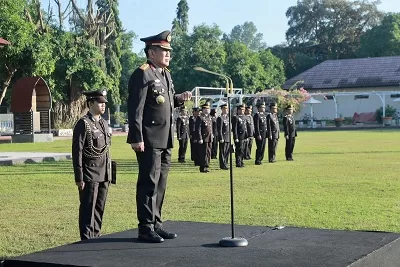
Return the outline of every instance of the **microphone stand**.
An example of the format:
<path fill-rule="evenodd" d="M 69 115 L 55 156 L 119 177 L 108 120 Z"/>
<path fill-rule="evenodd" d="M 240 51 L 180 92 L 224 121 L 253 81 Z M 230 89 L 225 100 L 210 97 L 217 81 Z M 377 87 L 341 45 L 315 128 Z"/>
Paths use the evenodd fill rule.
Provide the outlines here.
<path fill-rule="evenodd" d="M 219 245 L 225 247 L 244 247 L 248 245 L 248 241 L 244 238 L 239 237 L 235 237 L 234 218 L 234 201 L 233 178 L 233 154 L 234 150 L 232 142 L 232 128 L 231 117 L 232 119 L 231 112 L 231 103 L 230 105 L 231 99 L 230 94 L 231 93 L 227 92 L 228 110 L 228 116 L 229 142 L 229 146 L 230 178 L 230 194 L 231 216 L 231 237 L 227 237 L 223 238 L 219 241 Z M 233 85 L 231 81 L 231 92 L 233 89 Z"/>

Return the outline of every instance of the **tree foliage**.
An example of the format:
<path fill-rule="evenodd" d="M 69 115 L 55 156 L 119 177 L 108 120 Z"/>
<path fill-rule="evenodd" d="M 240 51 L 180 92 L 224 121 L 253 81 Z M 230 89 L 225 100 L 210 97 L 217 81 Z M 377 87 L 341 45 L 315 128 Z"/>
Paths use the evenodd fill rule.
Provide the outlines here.
<path fill-rule="evenodd" d="M 296 6 L 289 7 L 286 13 L 288 20 L 289 28 L 286 33 L 286 38 L 289 45 L 296 47 L 302 47 L 306 50 L 310 49 L 320 55 L 325 59 L 330 58 L 330 59 L 351 57 L 358 51 L 360 36 L 367 30 L 373 27 L 379 23 L 382 17 L 382 13 L 378 10 L 377 5 L 380 1 L 371 2 L 367 0 L 356 1 L 338 0 L 303 0 L 297 2 Z"/>
<path fill-rule="evenodd" d="M 229 42 L 239 42 L 245 44 L 250 50 L 254 51 L 258 51 L 266 48 L 266 44 L 263 40 L 263 34 L 259 33 L 257 33 L 257 28 L 254 23 L 250 21 L 249 23 L 249 21 L 247 22 L 246 22 L 242 25 L 237 25 L 234 27 L 229 35 L 225 35 L 225 40 Z"/>
<path fill-rule="evenodd" d="M 381 24 L 374 27 L 365 33 L 361 38 L 359 54 L 360 57 L 368 57 L 391 56 L 396 56 L 400 55 L 400 13 L 390 13 L 385 15 L 383 19 Z"/>

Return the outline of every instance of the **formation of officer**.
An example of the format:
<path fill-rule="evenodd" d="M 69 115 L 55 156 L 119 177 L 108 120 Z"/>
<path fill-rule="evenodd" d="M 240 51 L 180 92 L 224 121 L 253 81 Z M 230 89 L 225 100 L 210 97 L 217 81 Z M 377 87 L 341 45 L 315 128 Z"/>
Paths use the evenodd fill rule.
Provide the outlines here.
<path fill-rule="evenodd" d="M 238 105 L 237 108 L 237 113 L 236 115 L 232 117 L 232 127 L 233 137 L 235 144 L 235 151 L 236 167 L 244 167 L 243 159 L 244 157 L 245 146 L 245 142 L 248 137 L 247 132 L 247 120 L 244 114 L 245 106 L 243 105 Z"/>
<path fill-rule="evenodd" d="M 262 103 L 258 103 L 257 106 L 258 112 L 254 114 L 253 121 L 254 119 L 254 135 L 256 146 L 255 165 L 261 165 L 263 160 L 265 151 L 267 134 L 267 115 L 265 111 L 265 104 L 263 101 Z"/>
<path fill-rule="evenodd" d="M 217 159 L 218 149 L 218 145 L 217 128 L 217 122 L 216 111 L 215 109 L 211 109 L 210 114 L 212 121 L 213 127 L 212 125 L 213 131 L 213 136 L 211 152 L 211 159 Z"/>
<path fill-rule="evenodd" d="M 193 107 L 192 112 L 192 114 L 189 119 L 189 133 L 191 149 L 191 159 L 194 163 L 195 166 L 199 166 L 198 144 L 197 135 L 198 129 L 197 129 L 200 112 L 200 109 L 197 107 Z"/>
<path fill-rule="evenodd" d="M 275 163 L 276 161 L 276 151 L 279 139 L 280 128 L 279 127 L 279 122 L 277 114 L 278 110 L 277 109 L 277 104 L 275 103 L 271 103 L 269 107 L 270 107 L 270 112 L 267 116 L 267 123 L 268 145 L 268 154 L 269 162 L 271 163 Z"/>
<path fill-rule="evenodd" d="M 76 123 L 73 131 L 72 146 L 72 157 L 75 181 L 79 191 L 79 198 L 80 202 L 79 211 L 79 228 L 81 240 L 99 237 L 102 225 L 102 221 L 106 202 L 109 185 L 112 179 L 110 154 L 111 136 L 107 121 L 102 118 L 107 100 L 102 91 L 91 91 L 82 93 L 86 96 L 86 102 L 89 109 L 86 115 L 79 119 Z"/>
<path fill-rule="evenodd" d="M 187 110 L 185 106 L 184 106 L 180 108 L 180 113 L 176 121 L 176 126 L 177 138 L 179 142 L 178 161 L 178 162 L 183 163 L 185 163 L 185 157 L 187 149 L 188 142 L 189 136 L 189 118 L 187 115 Z"/>
<path fill-rule="evenodd" d="M 127 141 L 135 152 L 139 168 L 136 193 L 137 217 L 139 222 L 138 237 L 140 241 L 160 243 L 167 239 L 177 238 L 176 234 L 163 229 L 161 216 L 171 159 L 171 150 L 173 146 L 174 133 L 173 120 L 173 111 L 175 106 L 182 106 L 186 100 L 191 99 L 191 92 L 175 93 L 174 87 L 171 76 L 167 68 L 169 66 L 171 46 L 171 31 L 165 31 L 159 34 L 139 39 L 145 43 L 145 51 L 147 62 L 135 70 L 130 78 L 128 88 L 129 93 L 128 100 L 128 109 L 129 129 Z"/>
<path fill-rule="evenodd" d="M 197 136 L 198 143 L 199 159 L 199 171 L 205 173 L 209 172 L 209 165 L 211 157 L 211 153 L 213 137 L 213 124 L 212 119 L 210 115 L 210 107 L 209 103 L 206 103 L 201 106 L 203 111 L 199 117 L 197 129 L 198 129 Z"/>
<path fill-rule="evenodd" d="M 248 137 L 245 143 L 244 159 L 246 160 L 250 160 L 251 158 L 251 154 L 253 142 L 254 132 L 254 122 L 252 114 L 252 106 L 246 106 L 245 109 L 245 117 L 247 121 L 247 135 Z"/>
<path fill-rule="evenodd" d="M 219 164 L 220 168 L 224 170 L 228 170 L 228 162 L 230 150 L 230 139 L 229 116 L 228 105 L 224 104 L 220 106 L 221 110 L 221 114 L 217 119 L 217 137 L 219 144 Z"/>
<path fill-rule="evenodd" d="M 297 136 L 297 133 L 295 124 L 295 120 L 293 116 L 294 109 L 293 105 L 288 105 L 285 109 L 286 113 L 283 119 L 283 125 L 285 136 L 286 143 L 285 146 L 285 152 L 286 160 L 291 161 L 293 161 L 293 152 L 295 144 L 295 140 Z"/>

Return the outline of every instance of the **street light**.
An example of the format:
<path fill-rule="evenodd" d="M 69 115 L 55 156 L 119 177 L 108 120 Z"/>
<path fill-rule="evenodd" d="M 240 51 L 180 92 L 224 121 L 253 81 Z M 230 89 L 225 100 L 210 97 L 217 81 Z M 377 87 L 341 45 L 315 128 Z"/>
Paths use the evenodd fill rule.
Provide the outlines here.
<path fill-rule="evenodd" d="M 228 116 L 229 141 L 229 145 L 230 175 L 230 191 L 231 213 L 231 227 L 232 237 L 226 237 L 220 240 L 219 243 L 220 246 L 229 247 L 243 247 L 248 245 L 248 241 L 244 238 L 235 238 L 234 221 L 234 202 L 233 179 L 233 161 L 232 156 L 234 149 L 233 149 L 231 133 L 232 132 L 231 123 L 231 117 L 230 98 L 233 94 L 233 83 L 231 78 L 223 74 L 222 74 L 207 70 L 201 67 L 194 67 L 194 70 L 209 73 L 214 75 L 219 76 L 224 78 L 226 82 L 226 88 L 227 92 L 226 93 L 229 113 Z"/>
<path fill-rule="evenodd" d="M 231 78 L 223 74 L 222 74 L 207 70 L 201 67 L 194 67 L 194 70 L 209 73 L 218 76 L 223 77 L 225 79 L 226 83 L 227 95 L 232 94 L 233 94 L 233 83 Z"/>

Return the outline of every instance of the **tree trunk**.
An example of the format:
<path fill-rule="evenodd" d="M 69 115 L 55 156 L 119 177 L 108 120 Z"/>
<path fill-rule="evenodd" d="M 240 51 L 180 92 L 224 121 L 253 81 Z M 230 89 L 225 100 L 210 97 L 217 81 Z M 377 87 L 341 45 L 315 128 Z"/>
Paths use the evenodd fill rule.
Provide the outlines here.
<path fill-rule="evenodd" d="M 6 67 L 8 71 L 8 76 L 5 82 L 4 83 L 3 91 L 1 92 L 0 101 L 0 106 L 6 94 L 8 88 L 13 77 L 15 72 L 16 72 L 16 69 L 11 69 L 6 66 Z"/>
<path fill-rule="evenodd" d="M 53 124 L 55 129 L 68 129 L 73 127 L 77 120 L 81 117 L 87 112 L 86 103 L 82 97 L 77 100 L 70 103 L 64 103 L 58 102 L 54 103 L 53 108 L 52 118 Z"/>

